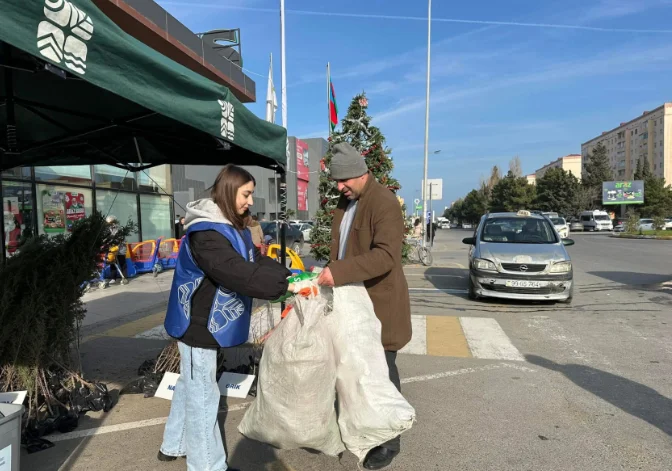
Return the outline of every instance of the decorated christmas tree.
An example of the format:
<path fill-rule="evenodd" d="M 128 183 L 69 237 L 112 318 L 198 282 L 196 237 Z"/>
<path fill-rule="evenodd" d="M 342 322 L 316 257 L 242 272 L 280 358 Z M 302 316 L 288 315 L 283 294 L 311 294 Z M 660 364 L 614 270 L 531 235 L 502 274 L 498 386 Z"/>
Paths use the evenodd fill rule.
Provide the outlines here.
<path fill-rule="evenodd" d="M 341 130 L 333 133 L 330 138 L 329 150 L 321 162 L 321 169 L 319 186 L 320 208 L 316 215 L 316 224 L 311 233 L 311 255 L 318 260 L 328 260 L 330 253 L 331 231 L 333 216 L 339 197 L 336 182 L 330 179 L 329 169 L 334 145 L 341 142 L 347 142 L 360 152 L 364 158 L 369 169 L 379 182 L 395 193 L 400 189 L 400 183 L 391 176 L 393 165 L 390 148 L 385 147 L 385 139 L 378 128 L 370 124 L 372 118 L 367 113 L 368 101 L 364 92 L 353 98 L 346 115 L 341 121 Z M 404 256 L 407 251 L 404 245 Z M 400 205 L 400 212 L 404 209 Z"/>

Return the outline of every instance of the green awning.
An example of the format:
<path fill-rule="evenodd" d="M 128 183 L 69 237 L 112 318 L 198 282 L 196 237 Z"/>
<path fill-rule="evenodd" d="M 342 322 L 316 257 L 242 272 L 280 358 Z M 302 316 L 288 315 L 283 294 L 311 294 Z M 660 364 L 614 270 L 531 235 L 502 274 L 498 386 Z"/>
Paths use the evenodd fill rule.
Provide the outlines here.
<path fill-rule="evenodd" d="M 159 53 L 127 34 L 98 9 L 91 0 L 0 0 L 0 169 L 31 165 L 62 165 L 109 164 L 132 169 L 162 164 L 222 165 L 228 163 L 274 167 L 286 165 L 286 129 L 257 118 L 225 87 L 199 75 Z"/>

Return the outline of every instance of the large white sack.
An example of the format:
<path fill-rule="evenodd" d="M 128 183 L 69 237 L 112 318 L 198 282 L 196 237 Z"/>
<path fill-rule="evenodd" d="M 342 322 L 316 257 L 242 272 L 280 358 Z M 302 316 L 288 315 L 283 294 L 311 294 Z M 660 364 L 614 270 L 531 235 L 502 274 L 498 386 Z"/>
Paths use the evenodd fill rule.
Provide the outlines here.
<path fill-rule="evenodd" d="M 295 307 L 273 332 L 265 343 L 260 365 L 256 399 L 245 414 L 237 430 L 247 437 L 283 449 L 310 448 L 335 457 L 344 450 L 339 431 L 334 404 L 335 398 L 336 369 L 332 344 L 326 329 L 325 316 L 326 299 L 320 296 L 308 299 L 296 297 Z"/>
<path fill-rule="evenodd" d="M 412 427 L 415 420 L 415 410 L 399 392 L 389 378 L 389 372 L 381 339 L 381 324 L 375 314 L 372 303 L 365 287 L 360 283 L 333 288 L 333 313 L 326 318 L 336 357 L 337 371 L 336 385 L 339 414 L 338 421 L 342 439 L 347 449 L 358 457 L 361 461 L 371 449 L 399 435 Z"/>
<path fill-rule="evenodd" d="M 266 335 L 276 327 L 281 322 L 281 309 L 279 303 L 273 304 L 265 300 L 255 299 L 253 300 L 249 335 L 248 338 L 248 343 L 253 345 L 263 343 Z"/>

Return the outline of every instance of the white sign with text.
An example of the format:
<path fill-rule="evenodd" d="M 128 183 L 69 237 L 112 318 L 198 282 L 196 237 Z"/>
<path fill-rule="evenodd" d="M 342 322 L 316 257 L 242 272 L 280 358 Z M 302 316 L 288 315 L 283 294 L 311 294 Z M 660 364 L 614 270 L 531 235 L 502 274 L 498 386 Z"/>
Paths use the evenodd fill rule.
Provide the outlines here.
<path fill-rule="evenodd" d="M 12 466 L 11 461 L 11 445 L 9 445 L 4 448 L 0 450 L 0 471 L 10 471 Z"/>
<path fill-rule="evenodd" d="M 179 378 L 179 374 L 170 372 L 166 372 L 155 394 L 155 397 L 164 398 L 162 399 L 172 400 L 176 385 Z"/>
<path fill-rule="evenodd" d="M 437 200 L 443 200 L 442 189 L 443 179 L 427 179 L 425 188 L 422 195 L 423 199 L 425 198 L 425 194 L 427 194 L 427 199 L 436 201 Z"/>
<path fill-rule="evenodd" d="M 246 398 L 255 379 L 255 375 L 247 375 L 235 373 L 224 372 L 220 378 L 218 385 L 221 395 L 224 396 L 240 398 Z M 166 372 L 155 394 L 156 397 L 168 400 L 172 400 L 173 396 L 179 376 L 177 373 Z"/>
<path fill-rule="evenodd" d="M 11 392 L 0 393 L 0 403 L 9 404 L 22 405 L 24 401 L 28 391 L 15 391 Z"/>
<path fill-rule="evenodd" d="M 224 396 L 239 398 L 246 398 L 253 383 L 256 375 L 248 375 L 228 372 L 224 372 L 221 377 L 218 383 L 221 395 Z"/>

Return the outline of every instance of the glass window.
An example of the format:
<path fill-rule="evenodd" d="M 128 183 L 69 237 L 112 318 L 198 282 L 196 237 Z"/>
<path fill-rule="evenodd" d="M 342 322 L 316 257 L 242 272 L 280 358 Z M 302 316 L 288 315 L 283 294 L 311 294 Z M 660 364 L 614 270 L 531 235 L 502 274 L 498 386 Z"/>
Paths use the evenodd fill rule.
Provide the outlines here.
<path fill-rule="evenodd" d="M 123 226 L 129 219 L 136 223 L 138 222 L 138 210 L 136 194 L 132 194 L 115 191 L 105 190 L 96 190 L 96 207 L 103 215 L 114 215 Z M 139 242 L 139 234 L 132 234 L 127 238 L 127 242 Z"/>
<path fill-rule="evenodd" d="M 55 166 L 35 167 L 35 179 L 41 181 L 55 183 L 66 183 L 91 186 L 91 168 L 87 165 L 83 166 Z"/>
<path fill-rule="evenodd" d="M 96 165 L 94 169 L 95 173 L 96 186 L 99 188 L 103 188 L 118 189 L 132 191 L 136 190 L 136 180 L 135 173 L 127 170 L 107 165 Z"/>
<path fill-rule="evenodd" d="M 37 188 L 37 225 L 39 234 L 55 235 L 64 233 L 71 227 L 74 222 L 91 214 L 93 209 L 92 196 L 92 190 L 60 186 L 39 184 Z"/>
<path fill-rule="evenodd" d="M 140 191 L 150 192 L 164 194 L 171 193 L 171 179 L 170 166 L 166 165 L 161 165 L 138 172 L 138 182 Z"/>
<path fill-rule="evenodd" d="M 486 220 L 481 233 L 481 240 L 485 242 L 512 243 L 549 244 L 557 243 L 557 239 L 551 225 L 544 219 L 512 217 L 503 217 Z"/>
<path fill-rule="evenodd" d="M 11 178 L 30 179 L 31 175 L 30 167 L 16 167 L 2 172 L 2 178 Z"/>
<path fill-rule="evenodd" d="M 156 239 L 159 237 L 172 238 L 174 234 L 174 226 L 171 217 L 171 198 L 167 196 L 140 195 L 140 207 L 142 236 L 144 240 Z"/>
<path fill-rule="evenodd" d="M 15 253 L 22 238 L 27 238 L 34 235 L 34 213 L 32 191 L 32 184 L 16 182 L 2 181 L 2 200 L 4 221 L 5 249 L 5 254 L 7 257 L 11 256 Z"/>

